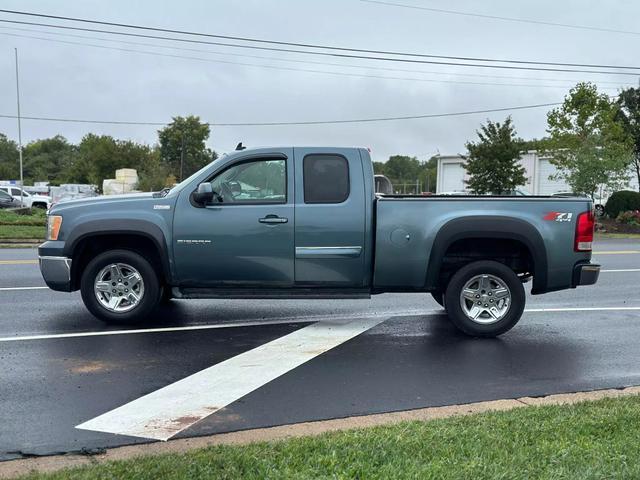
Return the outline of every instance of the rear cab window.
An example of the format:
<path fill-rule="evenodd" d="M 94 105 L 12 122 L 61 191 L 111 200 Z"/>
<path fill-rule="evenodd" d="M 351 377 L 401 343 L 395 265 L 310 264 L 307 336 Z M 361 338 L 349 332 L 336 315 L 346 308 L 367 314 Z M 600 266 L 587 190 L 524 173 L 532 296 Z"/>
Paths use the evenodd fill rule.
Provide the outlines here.
<path fill-rule="evenodd" d="M 345 202 L 349 196 L 350 191 L 349 168 L 347 159 L 341 155 L 329 154 L 309 154 L 304 157 L 303 162 L 304 198 L 304 202 L 308 204 L 315 204 L 319 203 L 330 204 L 335 204 Z"/>

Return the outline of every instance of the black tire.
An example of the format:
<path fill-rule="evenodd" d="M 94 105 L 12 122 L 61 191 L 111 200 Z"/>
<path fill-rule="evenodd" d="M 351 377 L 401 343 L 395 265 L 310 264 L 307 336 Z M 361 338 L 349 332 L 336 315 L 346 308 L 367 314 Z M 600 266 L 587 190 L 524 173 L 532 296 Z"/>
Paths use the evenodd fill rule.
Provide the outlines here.
<path fill-rule="evenodd" d="M 161 286 L 158 274 L 149 261 L 139 254 L 133 251 L 120 249 L 107 251 L 97 256 L 88 263 L 81 276 L 81 293 L 84 304 L 94 316 L 107 323 L 133 324 L 145 320 L 152 311 L 158 306 L 162 292 Z M 129 265 L 136 269 L 140 274 L 144 283 L 144 293 L 138 304 L 130 310 L 125 312 L 115 312 L 108 310 L 99 302 L 94 291 L 94 283 L 97 275 L 104 267 L 116 263 L 121 263 Z"/>
<path fill-rule="evenodd" d="M 445 300 L 447 307 L 447 313 L 451 321 L 459 330 L 468 335 L 476 337 L 493 337 L 503 334 L 515 326 L 520 319 L 525 306 L 526 298 L 522 283 L 514 271 L 501 263 L 486 260 L 474 262 L 463 267 L 454 274 L 449 283 L 445 295 Z M 502 318 L 493 323 L 483 324 L 473 320 L 467 316 L 462 307 L 460 298 L 465 284 L 476 276 L 485 274 L 497 277 L 508 287 L 511 297 L 509 308 Z"/>
<path fill-rule="evenodd" d="M 165 284 L 162 288 L 162 292 L 160 300 L 160 303 L 164 305 L 169 304 L 173 298 L 172 294 L 171 287 Z"/>
<path fill-rule="evenodd" d="M 437 303 L 446 310 L 443 292 L 437 291 L 433 291 L 435 292 L 430 292 L 431 295 L 436 302 Z"/>

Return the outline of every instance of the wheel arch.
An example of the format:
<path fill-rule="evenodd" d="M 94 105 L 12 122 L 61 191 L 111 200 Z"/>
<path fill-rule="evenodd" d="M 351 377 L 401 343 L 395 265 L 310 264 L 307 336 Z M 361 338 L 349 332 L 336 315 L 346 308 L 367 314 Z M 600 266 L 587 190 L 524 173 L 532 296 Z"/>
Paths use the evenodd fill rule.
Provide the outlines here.
<path fill-rule="evenodd" d="M 112 249 L 131 249 L 135 251 L 148 251 L 164 283 L 171 284 L 173 276 L 169 259 L 169 252 L 164 233 L 157 225 L 141 220 L 130 219 L 126 220 L 103 220 L 86 222 L 74 229 L 65 241 L 64 255 L 74 259 L 71 272 L 73 289 L 78 289 L 80 272 L 88 256 Z"/>
<path fill-rule="evenodd" d="M 445 255 L 450 246 L 460 240 L 480 238 L 485 239 L 509 240 L 521 243 L 528 251 L 533 263 L 533 281 L 532 294 L 545 292 L 547 286 L 548 264 L 546 248 L 544 241 L 539 231 L 530 223 L 524 220 L 497 216 L 474 216 L 454 219 L 443 225 L 436 236 L 430 252 L 427 270 L 426 289 L 433 291 L 439 288 L 440 273 Z"/>

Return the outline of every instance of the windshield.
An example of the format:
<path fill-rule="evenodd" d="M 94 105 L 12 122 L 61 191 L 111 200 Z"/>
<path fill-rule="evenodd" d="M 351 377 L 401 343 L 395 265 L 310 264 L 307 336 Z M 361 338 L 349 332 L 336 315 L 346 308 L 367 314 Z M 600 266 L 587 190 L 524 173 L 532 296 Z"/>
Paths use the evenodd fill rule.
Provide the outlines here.
<path fill-rule="evenodd" d="M 199 176 L 205 171 L 210 168 L 213 164 L 217 162 L 222 158 L 224 158 L 224 155 L 217 159 L 207 164 L 199 170 L 194 173 L 187 178 L 182 181 L 171 188 L 166 190 L 165 196 L 170 193 L 179 191 L 186 185 L 190 183 Z"/>

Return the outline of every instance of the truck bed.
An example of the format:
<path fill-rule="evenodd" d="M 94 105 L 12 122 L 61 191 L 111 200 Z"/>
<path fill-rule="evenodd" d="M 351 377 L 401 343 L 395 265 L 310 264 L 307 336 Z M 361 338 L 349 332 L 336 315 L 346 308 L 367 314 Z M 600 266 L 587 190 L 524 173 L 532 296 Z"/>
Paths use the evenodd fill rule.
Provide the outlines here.
<path fill-rule="evenodd" d="M 408 286 L 417 290 L 436 290 L 438 280 L 431 272 L 438 271 L 443 259 L 458 240 L 464 237 L 482 242 L 487 238 L 516 242 L 525 246 L 536 261 L 532 293 L 540 293 L 571 287 L 574 265 L 591 259 L 591 252 L 574 252 L 575 223 L 580 213 L 591 211 L 592 203 L 589 199 L 574 197 L 569 198 L 544 196 L 430 196 L 387 195 L 377 197 L 375 204 L 375 264 L 373 282 L 374 289 L 391 290 Z M 501 242 L 493 241 L 499 247 Z"/>

